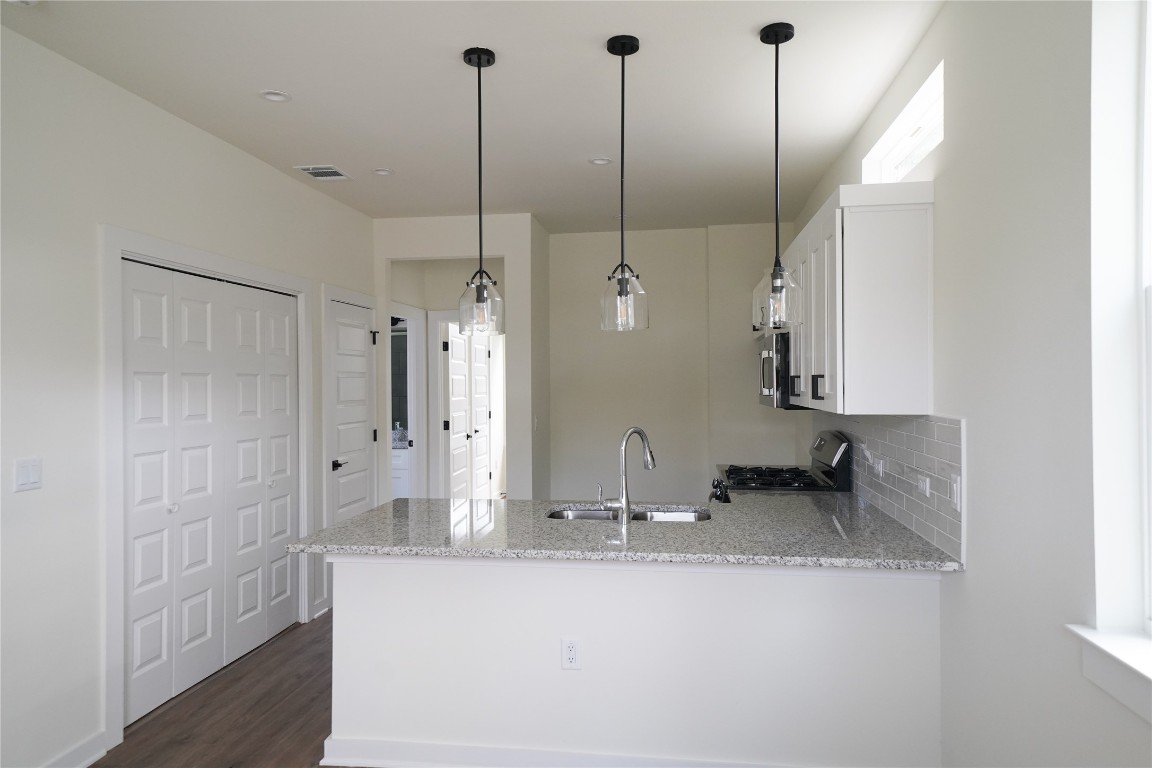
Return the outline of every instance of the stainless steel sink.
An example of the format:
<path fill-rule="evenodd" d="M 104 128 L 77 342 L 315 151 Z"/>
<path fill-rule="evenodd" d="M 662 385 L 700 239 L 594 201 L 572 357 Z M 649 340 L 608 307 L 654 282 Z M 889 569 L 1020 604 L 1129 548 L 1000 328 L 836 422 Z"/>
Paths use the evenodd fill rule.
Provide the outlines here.
<path fill-rule="evenodd" d="M 694 522 L 699 522 L 711 519 L 711 515 L 709 511 L 697 508 L 686 507 L 682 509 L 667 509 L 643 511 L 633 511 L 630 519 L 634 521 Z"/>
<path fill-rule="evenodd" d="M 711 519 L 710 512 L 700 507 L 671 505 L 653 505 L 637 504 L 631 506 L 631 521 L 677 522 L 699 522 Z M 547 515 L 549 519 L 570 520 L 619 520 L 619 513 L 614 510 L 605 510 L 596 505 L 565 504 L 553 507 Z"/>
<path fill-rule="evenodd" d="M 619 520 L 619 512 L 612 510 L 607 510 L 596 507 L 578 507 L 574 505 L 565 505 L 552 508 L 547 517 L 552 519 L 569 520 Z"/>

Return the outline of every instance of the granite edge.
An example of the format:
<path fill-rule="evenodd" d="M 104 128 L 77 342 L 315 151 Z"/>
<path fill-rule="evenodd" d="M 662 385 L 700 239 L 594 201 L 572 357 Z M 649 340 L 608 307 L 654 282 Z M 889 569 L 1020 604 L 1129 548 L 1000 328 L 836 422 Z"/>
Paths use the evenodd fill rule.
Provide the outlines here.
<path fill-rule="evenodd" d="M 693 553 L 639 553 L 615 551 L 480 549 L 413 547 L 392 547 L 365 545 L 305 545 L 296 543 L 287 545 L 285 550 L 290 553 L 372 555 L 404 557 L 477 558 L 504 559 L 607 561 L 784 566 L 827 567 L 951 572 L 964 570 L 962 564 L 954 561 L 934 561 L 743 555 L 721 555 Z"/>

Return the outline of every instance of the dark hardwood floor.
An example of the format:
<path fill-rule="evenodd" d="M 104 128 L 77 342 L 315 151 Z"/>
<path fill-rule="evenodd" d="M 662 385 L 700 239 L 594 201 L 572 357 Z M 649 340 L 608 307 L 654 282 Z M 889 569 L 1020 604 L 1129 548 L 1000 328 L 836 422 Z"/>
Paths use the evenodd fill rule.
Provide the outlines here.
<path fill-rule="evenodd" d="M 305 625 L 294 625 L 265 644 L 127 727 L 124 742 L 94 764 L 95 768 L 163 768 L 186 766 L 209 768 L 309 768 L 318 765 L 331 724 L 331 611 Z"/>

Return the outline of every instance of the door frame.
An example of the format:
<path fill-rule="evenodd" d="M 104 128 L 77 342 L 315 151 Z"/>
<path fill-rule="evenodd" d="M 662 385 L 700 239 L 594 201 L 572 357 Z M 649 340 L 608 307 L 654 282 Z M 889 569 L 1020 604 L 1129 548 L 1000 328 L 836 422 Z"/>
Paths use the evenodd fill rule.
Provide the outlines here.
<path fill-rule="evenodd" d="M 101 440 L 104 447 L 102 465 L 106 569 L 105 592 L 105 654 L 103 731 L 104 749 L 109 749 L 123 742 L 125 689 L 125 622 L 124 417 L 124 377 L 122 260 L 125 255 L 139 262 L 294 295 L 297 303 L 299 455 L 298 466 L 300 481 L 299 528 L 302 536 L 310 532 L 313 454 L 315 446 L 311 428 L 314 410 L 312 378 L 313 360 L 312 317 L 318 306 L 319 294 L 315 282 L 275 270 L 236 260 L 141 233 L 109 225 L 100 225 L 98 238 L 100 248 L 102 345 Z M 307 566 L 305 558 L 298 569 L 297 620 L 307 621 Z"/>
<path fill-rule="evenodd" d="M 409 438 L 413 441 L 415 450 L 409 450 L 409 477 L 410 497 L 421 498 L 429 496 L 429 467 L 431 440 L 431 424 L 428 420 L 429 411 L 426 405 L 428 386 L 428 311 L 408 304 L 392 301 L 389 305 L 390 316 L 404 317 L 408 324 L 408 399 Z M 385 359 L 380 362 L 387 369 L 388 432 L 394 420 L 391 409 L 391 335 L 389 332 Z M 391 472 L 381 472 L 379 476 L 386 479 L 386 486 L 378 498 L 392 498 Z M 391 469 L 391 440 L 386 447 L 388 461 L 384 462 L 384 467 Z"/>

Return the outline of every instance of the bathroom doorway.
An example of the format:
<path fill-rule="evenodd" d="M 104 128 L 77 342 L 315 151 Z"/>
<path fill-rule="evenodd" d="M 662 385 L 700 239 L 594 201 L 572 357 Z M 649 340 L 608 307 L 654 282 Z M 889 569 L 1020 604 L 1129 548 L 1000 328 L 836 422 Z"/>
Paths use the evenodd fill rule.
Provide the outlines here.
<path fill-rule="evenodd" d="M 422 498 L 428 496 L 428 439 L 426 398 L 427 384 L 426 340 L 427 330 L 427 311 L 413 306 L 392 302 L 390 306 L 389 357 L 389 377 L 390 387 L 389 420 L 391 468 L 391 492 L 389 498 Z"/>

